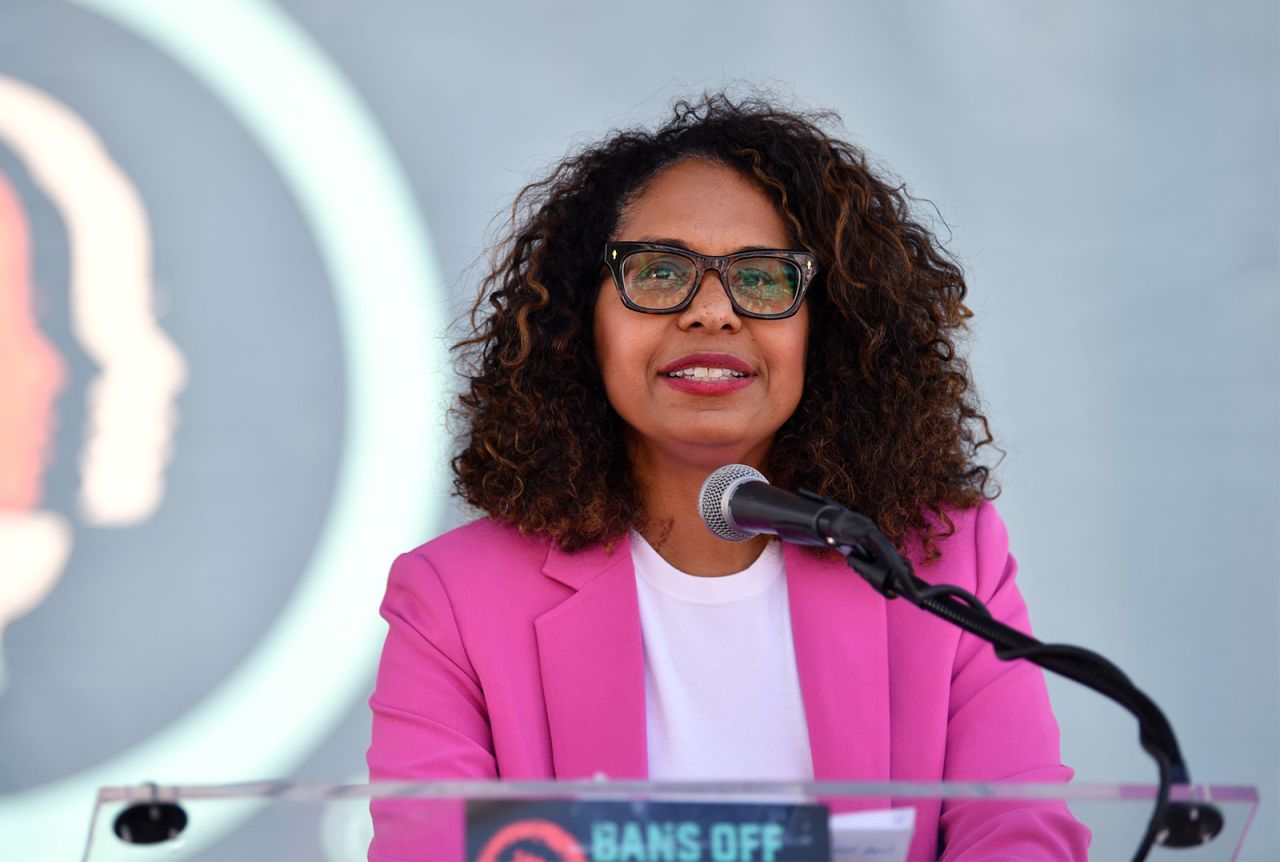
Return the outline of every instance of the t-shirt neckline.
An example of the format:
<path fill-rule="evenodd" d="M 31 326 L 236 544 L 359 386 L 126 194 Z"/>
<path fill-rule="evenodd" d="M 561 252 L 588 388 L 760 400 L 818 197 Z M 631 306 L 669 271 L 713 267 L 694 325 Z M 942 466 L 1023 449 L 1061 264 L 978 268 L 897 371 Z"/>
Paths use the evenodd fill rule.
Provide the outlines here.
<path fill-rule="evenodd" d="M 708 605 L 725 604 L 749 598 L 763 592 L 783 575 L 784 569 L 780 544 L 775 540 L 771 540 L 756 560 L 743 571 L 729 575 L 710 577 L 691 575 L 672 566 L 635 530 L 630 533 L 631 548 L 637 574 L 652 589 L 683 602 Z"/>

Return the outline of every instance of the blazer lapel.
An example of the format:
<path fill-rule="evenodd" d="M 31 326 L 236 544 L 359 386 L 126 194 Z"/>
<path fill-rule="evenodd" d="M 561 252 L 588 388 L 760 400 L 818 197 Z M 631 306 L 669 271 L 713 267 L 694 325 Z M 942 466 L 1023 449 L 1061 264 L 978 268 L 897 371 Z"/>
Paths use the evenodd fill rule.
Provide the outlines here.
<path fill-rule="evenodd" d="M 559 779 L 588 778 L 601 772 L 614 779 L 646 779 L 647 759 L 643 648 L 637 596 L 629 540 L 617 542 L 611 555 L 599 545 L 570 554 L 551 548 L 543 572 L 578 592 L 534 621 L 548 717 L 555 775 Z"/>
<path fill-rule="evenodd" d="M 792 631 L 811 746 L 815 781 L 887 781 L 890 777 L 889 681 L 885 599 L 874 592 L 858 575 L 830 558 L 817 558 L 788 543 L 784 552 Z M 873 802 L 887 805 L 887 799 Z"/>

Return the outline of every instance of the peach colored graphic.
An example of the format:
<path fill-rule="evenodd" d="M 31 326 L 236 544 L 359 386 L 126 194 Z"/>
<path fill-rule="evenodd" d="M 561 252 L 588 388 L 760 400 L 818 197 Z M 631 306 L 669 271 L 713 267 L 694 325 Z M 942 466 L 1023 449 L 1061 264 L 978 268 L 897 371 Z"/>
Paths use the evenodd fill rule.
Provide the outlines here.
<path fill-rule="evenodd" d="M 10 620 L 27 612 L 45 597 L 61 573 L 70 549 L 70 531 L 64 518 L 54 513 L 35 510 L 41 498 L 42 476 L 50 454 L 54 401 L 66 380 L 63 359 L 35 325 L 30 259 L 30 233 L 20 201 L 10 183 L 0 173 L 0 555 L 0 634 Z M 5 671 L 0 663 L 0 683 Z"/>
<path fill-rule="evenodd" d="M 184 358 L 159 326 L 154 313 L 150 230 L 140 196 L 89 126 L 60 102 L 22 82 L 0 76 L 0 138 L 23 162 L 33 181 L 56 207 L 66 226 L 70 256 L 69 302 L 72 334 L 99 370 L 86 388 L 86 422 L 80 459 L 78 505 L 83 521 L 96 526 L 129 526 L 148 519 L 162 503 L 176 420 L 175 399 L 187 380 Z M 0 639 L 8 623 L 37 605 L 51 590 L 64 569 L 72 541 L 69 526 L 61 515 L 38 510 L 53 424 L 53 401 L 65 378 L 62 360 L 36 327 L 32 305 L 31 240 L 19 199 L 8 181 L 0 189 Z M 3 650 L 0 646 L 0 690 L 4 682 Z"/>
<path fill-rule="evenodd" d="M 496 862 L 509 852 L 513 853 L 513 862 L 543 862 L 547 860 L 558 860 L 562 862 L 586 862 L 586 855 L 578 841 L 572 834 L 558 824 L 546 820 L 528 819 L 507 824 L 490 838 L 478 855 L 479 862 Z M 524 850 L 515 846 L 526 841 L 539 851 Z"/>
<path fill-rule="evenodd" d="M 54 399 L 64 385 L 65 367 L 61 356 L 37 328 L 34 315 L 30 265 L 30 241 L 27 223 L 17 194 L 5 177 L 0 173 L 0 509 L 25 511 L 34 507 L 41 497 L 41 475 L 49 454 L 47 450 L 52 433 Z"/>

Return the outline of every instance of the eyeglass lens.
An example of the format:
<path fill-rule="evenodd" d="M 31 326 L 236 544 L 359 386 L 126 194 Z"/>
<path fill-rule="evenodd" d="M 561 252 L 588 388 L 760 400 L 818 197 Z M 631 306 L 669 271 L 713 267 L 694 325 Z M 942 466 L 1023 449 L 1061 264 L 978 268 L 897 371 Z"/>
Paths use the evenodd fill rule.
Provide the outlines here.
<path fill-rule="evenodd" d="M 636 305 L 646 309 L 661 310 L 679 306 L 696 286 L 697 268 L 694 260 L 675 253 L 656 251 L 646 251 L 629 254 L 622 263 L 624 288 L 629 299 Z M 733 260 L 727 268 L 729 291 L 742 310 L 757 314 L 778 314 L 788 311 L 794 304 L 800 281 L 800 269 L 790 260 L 768 257 L 748 257 Z"/>

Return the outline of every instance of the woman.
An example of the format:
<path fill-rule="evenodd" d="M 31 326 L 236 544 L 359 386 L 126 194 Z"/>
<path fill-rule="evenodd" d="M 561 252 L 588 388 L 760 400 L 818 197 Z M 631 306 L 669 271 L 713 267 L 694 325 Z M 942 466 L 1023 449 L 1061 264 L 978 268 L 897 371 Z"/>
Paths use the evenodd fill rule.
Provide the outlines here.
<path fill-rule="evenodd" d="M 873 518 L 926 578 L 974 591 L 999 619 L 1027 628 L 1003 526 L 988 500 L 991 477 L 975 456 L 991 439 L 955 344 L 968 316 L 962 272 L 909 211 L 907 196 L 876 175 L 861 152 L 823 131 L 831 116 L 794 114 L 763 103 L 712 96 L 677 109 L 659 130 L 619 132 L 567 160 L 523 192 L 473 315 L 468 387 L 458 402 L 463 444 L 453 463 L 457 493 L 487 516 L 398 558 L 382 610 L 391 627 L 373 696 L 372 780 L 588 778 L 859 780 L 1068 780 L 1042 678 L 1031 665 L 998 663 L 988 646 L 902 602 L 885 602 L 838 559 L 757 538 L 734 544 L 712 536 L 697 514 L 698 487 L 713 469 L 732 462 L 755 466 L 781 487 L 817 489 Z M 1084 833 L 1054 809 L 919 805 L 912 858 L 1082 857 Z M 373 856 L 409 852 L 375 839 Z"/>

